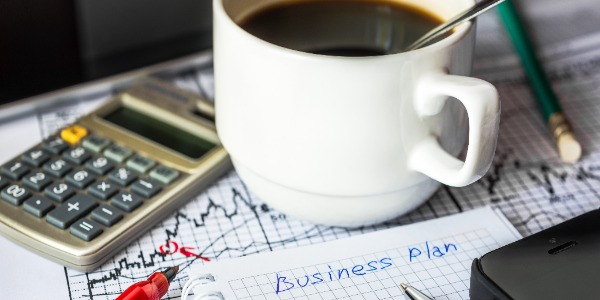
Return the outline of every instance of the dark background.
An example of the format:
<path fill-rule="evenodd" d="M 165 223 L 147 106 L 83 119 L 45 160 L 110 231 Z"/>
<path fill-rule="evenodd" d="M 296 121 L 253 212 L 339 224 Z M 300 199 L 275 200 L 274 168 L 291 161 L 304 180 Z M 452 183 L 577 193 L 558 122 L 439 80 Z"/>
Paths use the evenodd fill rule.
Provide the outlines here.
<path fill-rule="evenodd" d="M 212 13 L 210 0 L 16 0 L 1 0 L 0 5 L 0 104 L 24 98 L 79 83 L 134 69 L 210 48 L 212 41 Z"/>

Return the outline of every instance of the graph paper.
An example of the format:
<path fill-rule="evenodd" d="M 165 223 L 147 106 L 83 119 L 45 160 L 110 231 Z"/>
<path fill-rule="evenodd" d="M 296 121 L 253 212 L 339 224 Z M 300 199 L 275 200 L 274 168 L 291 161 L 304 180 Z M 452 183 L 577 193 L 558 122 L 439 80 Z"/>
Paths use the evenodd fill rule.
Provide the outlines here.
<path fill-rule="evenodd" d="M 235 172 L 231 172 L 145 234 L 97 270 L 83 274 L 51 263 L 42 270 L 61 280 L 60 284 L 44 285 L 47 280 L 37 282 L 40 290 L 55 291 L 68 299 L 112 299 L 130 285 L 163 268 L 179 265 L 184 266 L 164 299 L 179 299 L 182 285 L 187 281 L 189 268 L 219 260 L 325 242 L 378 230 L 454 214 L 489 205 L 499 208 L 522 235 L 529 235 L 600 206 L 600 52 L 600 7 L 595 0 L 560 1 L 556 0 L 518 1 L 525 10 L 524 18 L 533 32 L 541 59 L 584 150 L 582 161 L 572 165 L 561 163 L 516 56 L 497 16 L 491 12 L 479 17 L 474 75 L 491 82 L 498 88 L 503 106 L 496 154 L 490 170 L 481 180 L 465 188 L 442 187 L 431 199 L 409 214 L 381 225 L 350 230 L 342 228 L 319 226 L 293 219 L 272 209 L 248 191 Z M 65 125 L 69 119 L 90 110 L 93 105 L 83 104 L 73 107 L 57 107 L 54 111 L 41 112 L 31 118 L 0 124 L 0 158 L 3 162 L 37 142 L 55 128 Z M 181 87 L 212 97 L 212 70 L 208 68 L 169 78 Z M 21 295 L 13 287 L 23 283 L 25 290 L 34 271 L 40 268 L 29 270 L 0 277 L 0 291 L 15 290 L 14 298 Z M 22 248 L 0 239 L 0 268 L 6 269 Z M 17 265 L 26 265 L 26 258 L 36 256 L 25 252 Z"/>
<path fill-rule="evenodd" d="M 219 293 L 226 299 L 258 300 L 277 299 L 362 299 L 405 299 L 400 284 L 410 282 L 414 287 L 436 299 L 468 299 L 470 269 L 472 260 L 492 250 L 521 238 L 513 226 L 498 212 L 487 207 L 459 214 L 334 241 L 280 251 L 270 252 L 217 262 L 198 267 L 188 272 L 193 275 L 190 283 L 195 285 L 193 299 L 202 300 L 206 294 Z"/>

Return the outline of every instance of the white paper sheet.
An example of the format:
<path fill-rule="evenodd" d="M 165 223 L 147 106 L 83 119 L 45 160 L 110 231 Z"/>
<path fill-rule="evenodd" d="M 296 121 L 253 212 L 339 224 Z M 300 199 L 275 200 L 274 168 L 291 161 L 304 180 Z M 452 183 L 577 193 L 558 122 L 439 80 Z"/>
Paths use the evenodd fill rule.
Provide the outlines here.
<path fill-rule="evenodd" d="M 246 299 L 250 300 L 285 299 L 405 299 L 400 284 L 407 283 L 430 297 L 437 299 L 468 299 L 470 272 L 472 260 L 522 237 L 499 211 L 487 207 L 459 214 L 329 242 L 231 259 L 212 263 L 189 270 L 190 277 L 209 274 L 216 280 L 200 284 L 198 280 L 190 279 L 198 283 L 193 290 L 196 300 L 206 299 L 202 296 L 211 292 L 219 292 L 227 299 Z"/>

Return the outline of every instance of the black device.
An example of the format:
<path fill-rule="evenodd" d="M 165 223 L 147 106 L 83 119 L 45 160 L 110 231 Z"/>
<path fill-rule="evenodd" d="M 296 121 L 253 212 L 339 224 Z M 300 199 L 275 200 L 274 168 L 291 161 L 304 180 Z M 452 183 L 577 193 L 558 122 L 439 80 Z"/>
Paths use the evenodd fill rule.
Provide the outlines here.
<path fill-rule="evenodd" d="M 594 210 L 488 253 L 473 261 L 470 284 L 470 298 L 475 300 L 536 299 L 600 299 L 600 214 L 600 210 Z"/>
<path fill-rule="evenodd" d="M 45 1 L 23 0 L 1 0 L 0 5 L 0 108 L 5 108 L 23 100 L 91 82 L 97 81 L 205 51 L 210 51 L 212 44 L 212 0 L 106 0 L 98 1 L 76 0 L 49 0 Z M 61 97 L 72 96 L 74 88 L 67 92 L 52 96 Z"/>

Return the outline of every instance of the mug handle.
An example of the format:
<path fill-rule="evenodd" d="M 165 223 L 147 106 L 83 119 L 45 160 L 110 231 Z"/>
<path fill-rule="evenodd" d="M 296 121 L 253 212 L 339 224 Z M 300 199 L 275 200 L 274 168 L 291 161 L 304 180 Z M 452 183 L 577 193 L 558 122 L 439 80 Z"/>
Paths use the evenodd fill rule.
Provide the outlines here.
<path fill-rule="evenodd" d="M 454 186 L 464 186 L 472 183 L 482 177 L 491 165 L 496 145 L 500 115 L 500 104 L 497 91 L 494 86 L 487 82 L 476 78 L 436 73 L 427 75 L 418 83 L 415 100 L 415 110 L 420 117 L 434 115 L 440 112 L 449 96 L 456 98 L 463 104 L 467 112 L 469 121 L 468 148 L 464 162 L 456 158 L 443 149 L 434 135 L 430 134 L 416 144 L 409 154 L 408 166 L 412 169 L 422 173 L 444 184 Z"/>

